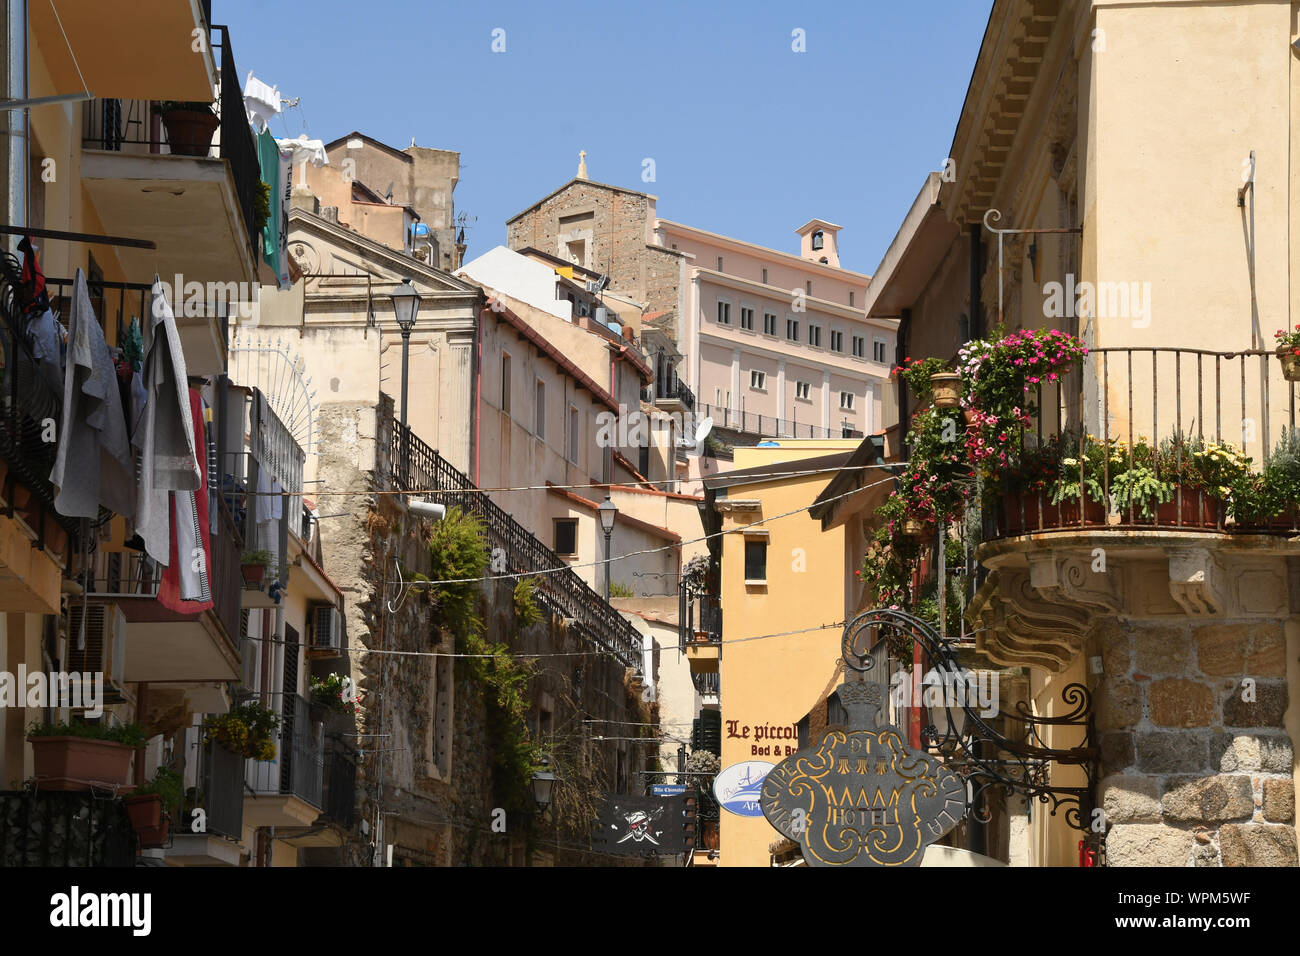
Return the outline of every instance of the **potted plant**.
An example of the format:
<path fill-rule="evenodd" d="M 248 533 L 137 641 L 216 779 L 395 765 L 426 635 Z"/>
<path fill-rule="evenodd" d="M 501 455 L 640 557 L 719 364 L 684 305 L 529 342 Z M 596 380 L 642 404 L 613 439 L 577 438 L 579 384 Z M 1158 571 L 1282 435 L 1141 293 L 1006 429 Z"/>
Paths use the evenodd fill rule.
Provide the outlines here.
<path fill-rule="evenodd" d="M 257 550 L 255 551 L 245 551 L 241 557 L 241 574 L 246 587 L 254 589 L 261 589 L 265 578 L 267 568 L 273 560 L 268 550 Z"/>
<path fill-rule="evenodd" d="M 1279 330 L 1275 331 L 1276 353 L 1281 363 L 1285 380 L 1293 382 L 1300 381 L 1300 324 L 1297 324 L 1294 330 Z"/>
<path fill-rule="evenodd" d="M 1256 530 L 1295 530 L 1300 528 L 1300 514 L 1296 513 L 1300 505 L 1300 428 L 1284 428 L 1280 438 L 1271 451 L 1269 462 L 1261 474 L 1243 470 L 1230 487 L 1228 510 L 1238 527 Z"/>
<path fill-rule="evenodd" d="M 35 775 L 42 789 L 63 790 L 84 790 L 96 785 L 124 788 L 129 786 L 129 773 L 133 752 L 144 744 L 146 737 L 141 727 L 135 723 L 111 727 L 106 724 L 90 724 L 79 722 L 41 725 L 38 721 L 29 727 L 27 740 L 32 744 Z"/>
<path fill-rule="evenodd" d="M 1225 503 L 1251 470 L 1251 459 L 1229 443 L 1207 442 L 1202 437 L 1187 438 L 1179 432 L 1161 442 L 1158 460 L 1159 475 L 1175 487 L 1170 501 L 1157 504 L 1156 522 L 1161 525 L 1184 526 L 1196 528 L 1218 528 L 1225 514 Z"/>
<path fill-rule="evenodd" d="M 255 701 L 251 701 L 232 707 L 227 714 L 208 717 L 204 724 L 207 741 L 216 743 L 232 753 L 245 758 L 264 761 L 274 759 L 276 754 L 274 732 L 279 724 L 279 716 Z"/>
<path fill-rule="evenodd" d="M 168 144 L 173 154 L 188 156 L 208 156 L 212 140 L 220 121 L 211 103 L 172 101 L 160 101 L 154 105 L 153 112 L 160 115 L 167 134 Z"/>
<path fill-rule="evenodd" d="M 1110 459 L 1117 465 L 1110 478 L 1111 499 L 1120 513 L 1122 521 L 1153 524 L 1158 520 L 1157 505 L 1171 502 L 1176 485 L 1161 478 L 1158 469 L 1158 455 L 1144 439 L 1139 439 L 1125 455 L 1117 449 Z"/>
<path fill-rule="evenodd" d="M 310 682 L 311 705 L 323 715 L 328 712 L 353 715 L 356 709 L 357 697 L 352 680 L 332 672 L 323 680 L 311 675 Z"/>
<path fill-rule="evenodd" d="M 180 804 L 183 794 L 183 780 L 180 774 L 166 766 L 159 766 L 153 779 L 136 789 L 133 794 L 124 800 L 125 807 L 142 847 L 158 847 L 165 844 L 168 836 L 170 819 L 168 811 L 175 809 Z"/>

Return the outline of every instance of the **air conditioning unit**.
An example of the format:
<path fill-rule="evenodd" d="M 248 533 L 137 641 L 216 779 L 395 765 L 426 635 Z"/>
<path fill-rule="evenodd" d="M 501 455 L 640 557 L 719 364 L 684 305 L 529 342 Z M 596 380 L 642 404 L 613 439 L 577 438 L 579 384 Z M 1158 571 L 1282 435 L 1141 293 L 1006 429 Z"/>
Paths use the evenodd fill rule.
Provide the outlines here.
<path fill-rule="evenodd" d="M 318 653 L 323 657 L 341 652 L 341 622 L 339 609 L 335 606 L 323 604 L 314 606 L 312 612 L 309 650 Z"/>
<path fill-rule="evenodd" d="M 120 693 L 123 689 L 126 641 L 126 620 L 118 604 L 91 603 L 84 607 L 78 600 L 70 604 L 68 616 L 68 648 L 66 671 L 82 673 L 102 673 L 105 686 L 114 688 Z M 78 648 L 84 614 L 84 647 Z"/>

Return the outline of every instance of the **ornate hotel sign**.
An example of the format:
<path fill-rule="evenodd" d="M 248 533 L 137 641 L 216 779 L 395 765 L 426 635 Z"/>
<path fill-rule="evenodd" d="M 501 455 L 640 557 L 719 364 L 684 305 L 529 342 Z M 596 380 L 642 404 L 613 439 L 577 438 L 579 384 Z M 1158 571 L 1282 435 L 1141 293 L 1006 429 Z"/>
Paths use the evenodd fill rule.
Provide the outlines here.
<path fill-rule="evenodd" d="M 812 866 L 918 866 L 927 847 L 952 829 L 967 812 L 967 792 L 964 780 L 935 757 L 908 748 L 901 730 L 886 723 L 876 728 L 876 715 L 883 705 L 884 689 L 880 683 L 847 681 L 838 688 L 839 697 L 849 715 L 848 726 L 829 726 L 819 742 L 784 759 L 768 773 L 761 788 L 761 811 L 780 833 L 800 844 L 805 861 Z"/>

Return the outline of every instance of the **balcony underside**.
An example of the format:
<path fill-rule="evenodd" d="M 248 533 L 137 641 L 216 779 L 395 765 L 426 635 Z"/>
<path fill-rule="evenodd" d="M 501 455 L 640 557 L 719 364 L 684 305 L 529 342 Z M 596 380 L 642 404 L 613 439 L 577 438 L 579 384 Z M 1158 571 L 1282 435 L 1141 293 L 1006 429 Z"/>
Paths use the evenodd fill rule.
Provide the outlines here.
<path fill-rule="evenodd" d="M 216 290 L 232 312 L 243 300 L 250 299 L 258 279 L 233 177 L 227 162 L 221 159 L 86 149 L 82 161 L 83 185 L 108 233 L 156 242 L 157 250 L 119 248 L 118 254 L 128 275 L 149 281 L 156 272 L 170 288 L 179 274 L 184 284 L 201 283 L 204 293 L 171 288 L 172 306 L 190 375 L 207 375 L 222 372 L 226 358 L 221 319 L 210 316 L 208 283 L 243 284 Z"/>
<path fill-rule="evenodd" d="M 686 655 L 692 674 L 703 673 L 717 673 L 719 668 L 720 650 L 720 643 L 687 643 L 686 650 Z"/>
<path fill-rule="evenodd" d="M 78 66 L 90 93 L 103 97 L 171 99 L 185 101 L 211 101 L 216 78 L 213 54 L 204 27 L 199 35 L 204 41 L 200 51 L 194 51 L 195 30 L 202 28 L 198 0 L 136 0 L 108 5 L 102 0 L 57 0 L 58 19 L 50 2 L 43 0 L 28 3 L 31 42 L 39 48 L 52 80 L 53 90 L 33 90 L 32 95 L 83 92 Z M 77 53 L 75 64 L 68 48 Z"/>
<path fill-rule="evenodd" d="M 204 834 L 184 834 L 174 833 L 172 837 L 172 846 L 165 851 L 165 861 L 169 866 L 186 867 L 215 866 L 238 866 L 240 861 L 240 845 L 220 836 Z"/>
<path fill-rule="evenodd" d="M 15 518 L 11 519 L 0 516 L 0 606 L 7 610 L 46 614 L 59 614 L 61 586 L 61 569 L 43 550 L 34 546 L 35 535 Z"/>
<path fill-rule="evenodd" d="M 320 816 L 321 810 L 297 795 L 267 793 L 245 796 L 243 811 L 243 827 L 248 828 L 266 827 L 289 828 L 309 828 Z M 334 844 L 311 844 L 316 845 L 338 845 Z"/>
<path fill-rule="evenodd" d="M 124 680 L 128 682 L 199 682 L 240 680 L 242 672 L 239 656 L 212 609 L 197 615 L 181 615 L 171 611 L 149 596 L 116 596 L 112 599 L 119 604 L 127 621 Z"/>

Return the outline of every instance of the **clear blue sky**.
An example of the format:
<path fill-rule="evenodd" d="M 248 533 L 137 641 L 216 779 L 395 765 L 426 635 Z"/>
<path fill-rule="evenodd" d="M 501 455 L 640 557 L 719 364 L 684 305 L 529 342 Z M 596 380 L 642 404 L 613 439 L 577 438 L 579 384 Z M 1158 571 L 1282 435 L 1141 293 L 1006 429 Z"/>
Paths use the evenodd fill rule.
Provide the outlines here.
<path fill-rule="evenodd" d="M 461 152 L 461 178 L 455 194 L 456 211 L 478 217 L 468 236 L 470 258 L 505 242 L 505 221 L 574 176 L 579 149 L 586 149 L 591 179 L 653 193 L 662 217 L 790 252 L 797 251 L 795 229 L 814 216 L 841 224 L 841 264 L 864 273 L 874 271 L 929 169 L 938 169 L 946 158 L 992 0 L 925 0 L 815 3 L 763 2 L 450 3 L 421 0 L 214 0 L 213 20 L 230 26 L 236 65 L 302 102 L 272 126 L 276 136 L 308 134 L 327 142 L 356 128 L 399 149 L 415 143 Z M 805 30 L 806 53 L 792 52 L 792 30 Z M 493 30 L 505 30 L 505 53 L 492 53 Z M 655 182 L 642 183 L 642 162 L 655 160 Z M 349 51 L 375 49 L 360 61 Z"/>

